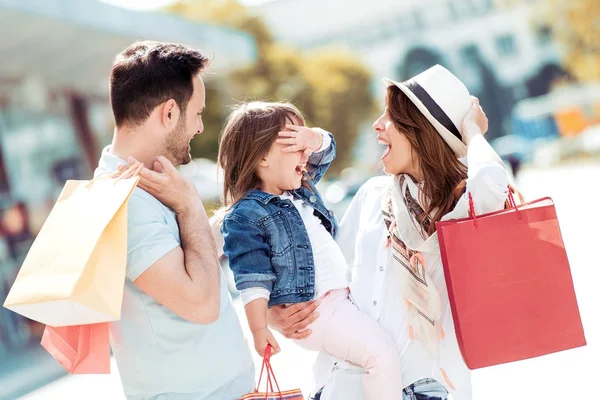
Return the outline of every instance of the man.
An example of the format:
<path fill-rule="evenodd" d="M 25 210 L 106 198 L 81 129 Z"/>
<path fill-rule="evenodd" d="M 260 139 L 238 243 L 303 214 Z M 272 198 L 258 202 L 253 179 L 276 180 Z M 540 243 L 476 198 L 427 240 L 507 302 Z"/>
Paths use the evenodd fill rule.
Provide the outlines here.
<path fill-rule="evenodd" d="M 158 192 L 149 184 L 142 183 L 134 192 L 128 204 L 128 250 L 126 278 L 121 319 L 111 325 L 111 341 L 127 399 L 187 399 L 234 400 L 254 389 L 254 366 L 217 259 L 217 251 L 207 216 L 199 195 L 193 184 L 178 173 L 174 166 L 191 162 L 190 140 L 203 131 L 202 115 L 205 105 L 205 87 L 200 74 L 209 61 L 198 51 L 180 45 L 155 42 L 137 42 L 116 56 L 110 78 L 110 98 L 116 126 L 112 144 L 103 151 L 96 174 L 102 175 L 119 170 L 134 158 L 145 164 L 141 176 L 169 180 L 169 189 Z"/>

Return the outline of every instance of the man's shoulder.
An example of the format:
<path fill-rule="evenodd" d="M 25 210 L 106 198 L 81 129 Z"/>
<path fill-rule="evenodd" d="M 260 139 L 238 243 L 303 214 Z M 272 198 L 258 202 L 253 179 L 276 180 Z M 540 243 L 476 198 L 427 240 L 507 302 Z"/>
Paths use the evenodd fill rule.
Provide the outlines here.
<path fill-rule="evenodd" d="M 128 213 L 130 218 L 138 219 L 143 218 L 153 218 L 160 217 L 164 218 L 170 215 L 174 218 L 175 217 L 172 211 L 153 196 L 139 187 L 136 187 L 131 196 L 128 203 Z"/>
<path fill-rule="evenodd" d="M 130 218 L 144 216 L 148 217 L 161 215 L 162 216 L 168 215 L 173 213 L 170 209 L 153 196 L 144 190 L 136 186 L 128 202 L 128 214 Z M 94 178 L 99 178 L 114 172 L 99 165 L 94 172 Z"/>

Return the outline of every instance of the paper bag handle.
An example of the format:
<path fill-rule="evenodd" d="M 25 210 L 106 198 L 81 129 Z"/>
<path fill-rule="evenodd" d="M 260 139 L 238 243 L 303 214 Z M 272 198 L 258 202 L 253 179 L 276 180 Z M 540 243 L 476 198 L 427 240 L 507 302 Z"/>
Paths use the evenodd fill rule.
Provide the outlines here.
<path fill-rule="evenodd" d="M 474 201 L 471 192 L 468 192 L 469 206 L 469 214 L 472 219 L 476 228 L 477 228 L 477 216 L 475 212 Z M 508 186 L 508 198 L 510 206 L 515 209 L 516 212 L 519 219 L 523 218 L 514 198 L 512 190 L 510 186 Z"/>
<path fill-rule="evenodd" d="M 113 184 L 115 184 L 125 176 L 131 173 L 131 177 L 138 176 L 140 171 L 144 166 L 144 164 L 140 162 L 129 166 L 124 172 L 119 172 L 109 173 L 92 179 L 84 186 L 87 187 L 93 183 L 100 180 L 116 178 Z"/>

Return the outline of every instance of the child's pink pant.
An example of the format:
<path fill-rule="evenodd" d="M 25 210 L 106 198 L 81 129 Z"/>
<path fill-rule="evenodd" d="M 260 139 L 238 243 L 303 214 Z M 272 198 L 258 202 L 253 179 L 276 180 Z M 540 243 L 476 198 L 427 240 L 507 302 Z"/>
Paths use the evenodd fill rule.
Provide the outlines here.
<path fill-rule="evenodd" d="M 390 337 L 378 323 L 371 317 L 361 312 L 349 299 L 349 289 L 340 289 L 332 291 L 323 298 L 317 310 L 320 314 L 319 319 L 308 327 L 312 332 L 308 338 L 295 341 L 301 346 L 309 350 L 324 351 L 332 355 L 364 368 L 366 373 L 363 379 L 365 394 L 365 398 L 369 400 L 385 400 L 392 399 L 396 400 L 401 398 L 403 389 L 398 354 L 395 344 Z"/>

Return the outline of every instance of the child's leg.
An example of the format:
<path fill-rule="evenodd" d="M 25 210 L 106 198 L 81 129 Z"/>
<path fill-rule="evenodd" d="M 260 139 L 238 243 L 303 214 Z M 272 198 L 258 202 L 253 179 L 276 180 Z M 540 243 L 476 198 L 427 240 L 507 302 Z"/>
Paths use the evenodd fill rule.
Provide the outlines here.
<path fill-rule="evenodd" d="M 369 316 L 360 312 L 347 296 L 340 296 L 339 291 L 335 291 L 321 303 L 321 317 L 309 328 L 314 332 L 307 339 L 298 341 L 301 346 L 314 349 L 319 348 L 335 356 L 360 366 L 367 371 L 364 379 L 365 399 L 370 400 L 384 400 L 401 398 L 403 389 L 398 354 L 395 344 L 389 336 L 375 320 Z"/>

